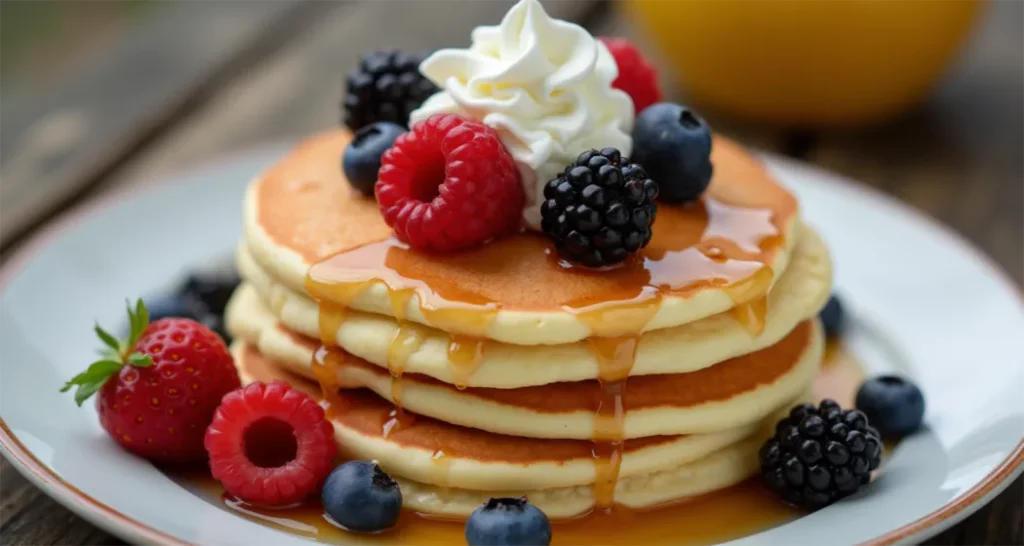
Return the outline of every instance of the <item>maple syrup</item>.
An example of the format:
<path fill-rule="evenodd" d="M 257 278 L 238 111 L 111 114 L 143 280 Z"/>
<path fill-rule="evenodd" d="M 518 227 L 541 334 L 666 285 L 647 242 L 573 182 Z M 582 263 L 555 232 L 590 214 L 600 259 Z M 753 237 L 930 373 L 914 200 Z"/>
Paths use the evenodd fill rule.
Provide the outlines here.
<path fill-rule="evenodd" d="M 611 510 L 597 510 L 585 516 L 552 522 L 554 545 L 633 544 L 665 545 L 670 544 L 703 544 L 724 542 L 767 530 L 798 518 L 804 513 L 783 503 L 769 493 L 754 478 L 734 486 L 690 499 L 644 510 L 633 510 L 617 505 Z M 222 487 L 204 471 L 174 474 L 175 480 L 204 500 L 247 519 L 275 529 L 325 543 L 337 544 L 350 543 L 354 536 L 339 527 L 328 518 L 316 498 L 301 505 L 282 508 L 269 508 L 250 505 L 225 494 Z M 369 544 L 414 546 L 464 544 L 464 522 L 404 511 L 394 529 L 376 535 L 358 535 L 359 542 Z M 850 405 L 864 376 L 864 371 L 855 358 L 837 343 L 830 341 L 827 346 L 821 372 L 813 384 L 817 398 L 833 398 L 845 407 Z M 434 453 L 433 463 L 443 468 L 451 461 L 442 450 Z M 401 420 L 403 412 L 396 411 L 390 418 Z M 611 342 L 606 342 L 608 347 L 618 348 Z"/>
<path fill-rule="evenodd" d="M 316 300 L 347 307 L 360 292 L 375 284 L 383 285 L 389 296 L 394 317 L 404 317 L 415 293 L 419 315 L 411 317 L 447 332 L 485 339 L 499 310 L 567 310 L 576 313 L 589 313 L 595 305 L 605 309 L 623 309 L 644 320 L 630 320 L 632 331 L 620 325 L 615 333 L 591 331 L 590 336 L 637 334 L 656 313 L 661 299 L 668 296 L 687 297 L 707 287 L 723 288 L 739 307 L 764 295 L 774 279 L 770 265 L 782 247 L 782 223 L 790 219 L 790 203 L 769 208 L 735 206 L 709 196 L 687 206 L 664 207 L 659 213 L 658 228 L 649 246 L 634 259 L 619 266 L 596 272 L 560 263 L 547 238 L 535 233 L 521 233 L 459 253 L 436 256 L 416 251 L 393 237 L 362 243 L 321 260 L 312 266 L 306 279 L 306 291 Z M 763 303 L 745 310 L 749 327 L 756 332 L 763 327 Z M 525 280 L 537 286 L 517 286 Z"/>
<path fill-rule="evenodd" d="M 746 181 L 743 187 L 729 183 L 729 172 L 696 203 L 661 208 L 653 240 L 643 252 L 620 266 L 596 272 L 561 263 L 546 237 L 524 232 L 467 251 L 439 256 L 418 252 L 392 237 L 360 241 L 349 238 L 349 245 L 312 266 L 306 278 L 306 291 L 319 303 L 321 339 L 325 347 L 316 352 L 314 368 L 329 407 L 337 403 L 338 368 L 346 363 L 342 352 L 334 347 L 336 334 L 350 308 L 364 291 L 385 289 L 398 328 L 389 344 L 386 364 L 392 378 L 390 394 L 396 408 L 382 424 L 385 437 L 414 417 L 402 409 L 402 376 L 410 356 L 418 350 L 425 337 L 414 323 L 425 323 L 449 334 L 447 353 L 451 381 L 459 390 L 469 386 L 486 353 L 486 338 L 502 310 L 564 311 L 588 327 L 588 344 L 598 364 L 592 434 L 595 475 L 594 495 L 600 512 L 612 509 L 624 442 L 624 399 L 628 377 L 635 363 L 638 337 L 657 314 L 665 297 L 686 298 L 708 288 L 720 288 L 733 300 L 732 316 L 756 336 L 764 329 L 768 291 L 774 279 L 771 266 L 783 245 L 782 232 L 797 210 L 794 198 L 765 177 L 751 182 L 743 169 L 754 168 L 744 164 L 733 174 Z M 438 451 L 433 461 L 446 469 L 451 458 Z M 358 308 L 384 313 L 379 309 L 364 301 Z M 612 510 L 612 519 L 630 511 Z M 526 279 L 532 286 L 520 286 Z"/>
<path fill-rule="evenodd" d="M 774 279 L 770 264 L 782 243 L 780 222 L 787 216 L 773 209 L 734 205 L 708 195 L 687 207 L 666 207 L 659 217 L 659 228 L 645 252 L 620 267 L 598 272 L 576 269 L 557 260 L 548 240 L 536 234 L 524 233 L 489 243 L 483 247 L 444 257 L 443 263 L 429 254 L 418 252 L 392 237 L 346 249 L 314 264 L 306 277 L 306 291 L 320 303 L 322 343 L 330 346 L 344 313 L 361 293 L 374 285 L 386 289 L 391 311 L 399 326 L 387 352 L 387 366 L 392 375 L 391 398 L 401 415 L 404 363 L 423 341 L 408 321 L 421 319 L 450 335 L 447 354 L 453 383 L 460 389 L 468 387 L 487 350 L 484 339 L 499 311 L 522 304 L 515 294 L 524 291 L 492 282 L 489 275 L 473 281 L 479 274 L 525 267 L 533 272 L 519 271 L 519 278 L 554 284 L 557 289 L 544 297 L 544 306 L 572 314 L 589 328 L 588 342 L 598 363 L 598 391 L 594 418 L 595 500 L 600 509 L 612 507 L 624 442 L 623 400 L 627 379 L 635 361 L 638 337 L 658 311 L 664 296 L 688 296 L 708 287 L 723 288 L 734 303 L 733 316 L 755 335 L 763 331 L 767 304 L 766 294 Z M 420 317 L 409 317 L 414 295 Z M 396 421 L 385 422 L 385 433 L 390 433 Z"/>
<path fill-rule="evenodd" d="M 486 343 L 484 339 L 452 334 L 447 351 L 448 361 L 452 372 L 453 384 L 460 390 L 466 389 L 473 374 L 482 362 L 485 353 Z"/>
<path fill-rule="evenodd" d="M 624 425 L 625 415 L 623 398 L 629 374 L 634 364 L 638 341 L 636 336 L 608 337 L 589 338 L 588 342 L 598 361 L 599 368 L 598 379 L 598 403 L 595 411 L 592 438 L 594 445 L 592 452 L 595 464 L 595 476 L 594 495 L 597 508 L 603 510 L 610 509 L 614 503 L 614 494 L 622 461 L 624 442 Z"/>

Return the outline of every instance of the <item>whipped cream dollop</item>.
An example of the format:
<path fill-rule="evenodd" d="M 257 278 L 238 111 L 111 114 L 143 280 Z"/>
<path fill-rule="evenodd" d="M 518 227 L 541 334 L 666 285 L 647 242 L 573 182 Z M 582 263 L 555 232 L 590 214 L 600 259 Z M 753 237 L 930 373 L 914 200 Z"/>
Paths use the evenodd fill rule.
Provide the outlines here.
<path fill-rule="evenodd" d="M 626 156 L 632 152 L 631 133 L 635 110 L 629 96 L 611 85 L 619 73 L 616 64 L 606 47 L 578 25 L 551 18 L 537 0 L 520 0 L 505 16 L 498 26 L 482 26 L 474 29 L 469 49 L 442 49 L 429 56 L 420 66 L 420 71 L 442 89 L 411 114 L 411 124 L 438 113 L 455 113 L 476 119 L 495 129 L 519 166 L 526 197 L 523 220 L 528 227 L 540 231 L 540 206 L 543 201 L 543 187 L 582 152 L 591 148 L 616 147 Z"/>

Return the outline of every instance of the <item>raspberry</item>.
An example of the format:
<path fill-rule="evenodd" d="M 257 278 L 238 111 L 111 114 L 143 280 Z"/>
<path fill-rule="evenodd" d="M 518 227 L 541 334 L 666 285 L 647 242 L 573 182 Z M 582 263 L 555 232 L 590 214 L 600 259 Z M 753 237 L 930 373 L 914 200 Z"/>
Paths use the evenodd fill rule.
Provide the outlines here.
<path fill-rule="evenodd" d="M 615 61 L 619 70 L 619 77 L 611 84 L 615 88 L 624 91 L 632 98 L 637 115 L 649 105 L 659 102 L 663 98 L 657 82 L 658 75 L 656 70 L 634 45 L 624 38 L 615 38 L 603 37 L 599 39 L 605 44 Z"/>
<path fill-rule="evenodd" d="M 232 494 L 244 501 L 263 505 L 278 506 L 298 502 L 318 490 L 332 469 L 337 447 L 333 438 L 333 427 L 325 418 L 324 411 L 313 398 L 281 381 L 266 384 L 255 382 L 225 395 L 205 435 L 205 447 L 209 454 L 211 473 Z"/>
<path fill-rule="evenodd" d="M 431 251 L 454 251 L 479 245 L 518 226 L 525 198 L 517 166 L 494 130 L 480 123 L 452 114 L 437 114 L 415 125 L 411 131 L 398 137 L 391 149 L 384 153 L 375 191 L 378 204 L 387 224 L 393 228 L 397 237 L 414 248 Z"/>

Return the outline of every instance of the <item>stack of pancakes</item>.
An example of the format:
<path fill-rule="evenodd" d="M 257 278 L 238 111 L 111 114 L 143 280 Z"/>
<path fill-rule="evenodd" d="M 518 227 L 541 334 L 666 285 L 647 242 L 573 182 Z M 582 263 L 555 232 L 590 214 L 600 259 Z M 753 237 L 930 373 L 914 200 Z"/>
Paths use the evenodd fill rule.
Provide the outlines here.
<path fill-rule="evenodd" d="M 354 192 L 341 173 L 340 159 L 351 134 L 341 131 L 311 137 L 252 183 L 246 195 L 244 237 L 237 254 L 243 280 L 227 311 L 228 327 L 238 341 L 233 348 L 242 381 L 284 379 L 324 400 L 344 457 L 376 461 L 400 483 L 407 508 L 440 515 L 465 516 L 490 497 L 526 495 L 552 518 L 569 517 L 614 504 L 643 508 L 726 487 L 749 477 L 757 467 L 757 450 L 776 415 L 807 394 L 820 363 L 824 340 L 815 316 L 829 295 L 831 275 L 829 256 L 820 238 L 800 221 L 796 200 L 753 158 L 729 140 L 716 138 L 712 159 L 716 171 L 708 192 L 698 203 L 659 206 L 652 242 L 636 259 L 620 267 L 589 271 L 560 262 L 545 236 L 525 231 L 458 254 L 429 254 L 413 250 L 393 238 L 373 199 Z"/>

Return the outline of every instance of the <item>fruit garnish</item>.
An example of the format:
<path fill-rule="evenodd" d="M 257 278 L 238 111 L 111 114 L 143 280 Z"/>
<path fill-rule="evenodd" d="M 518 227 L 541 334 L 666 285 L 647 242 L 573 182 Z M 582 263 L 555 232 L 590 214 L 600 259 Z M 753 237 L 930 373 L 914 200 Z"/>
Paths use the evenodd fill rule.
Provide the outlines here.
<path fill-rule="evenodd" d="M 381 164 L 382 155 L 392 146 L 396 138 L 407 131 L 402 126 L 389 122 L 375 122 L 361 128 L 354 134 L 353 138 L 345 149 L 342 162 L 343 171 L 350 185 L 360 193 L 369 196 L 373 196 L 378 174 Z"/>
<path fill-rule="evenodd" d="M 359 532 L 379 532 L 391 528 L 397 523 L 402 507 L 402 493 L 397 483 L 375 463 L 367 461 L 349 461 L 333 470 L 328 477 L 322 489 L 321 498 L 323 508 L 334 521 L 348 530 Z"/>
<path fill-rule="evenodd" d="M 215 332 L 224 340 L 226 344 L 230 344 L 231 338 L 226 331 L 223 315 L 229 299 L 240 282 L 239 274 L 232 272 L 201 272 L 191 274 L 179 288 L 172 292 L 145 299 L 151 321 L 172 317 L 193 319 Z"/>
<path fill-rule="evenodd" d="M 798 405 L 791 410 L 789 416 L 778 422 L 775 435 L 762 446 L 759 453 L 762 481 L 775 493 L 789 503 L 813 510 L 819 509 L 853 493 L 870 482 L 870 472 L 880 467 L 883 448 L 878 431 L 871 427 L 864 413 L 855 409 L 842 409 L 835 401 L 825 399 L 816 407 L 809 404 Z"/>
<path fill-rule="evenodd" d="M 682 203 L 696 200 L 707 188 L 712 177 L 713 169 L 710 157 L 712 145 L 712 136 L 710 128 L 704 120 L 688 107 L 672 103 L 657 103 L 639 113 L 633 131 L 633 160 L 641 164 L 659 185 L 661 202 Z"/>
<path fill-rule="evenodd" d="M 470 546 L 545 546 L 551 544 L 552 534 L 551 525 L 546 515 L 536 507 L 530 504 L 526 498 L 492 498 L 472 513 L 466 524 L 465 531 L 466 542 Z"/>
<path fill-rule="evenodd" d="M 217 334 L 193 320 L 181 318 L 166 318 L 150 323 L 146 306 L 139 299 L 134 308 L 128 307 L 130 332 L 128 340 L 121 342 L 97 325 L 95 329 L 105 347 L 106 357 L 90 365 L 87 370 L 68 381 L 60 391 L 65 392 L 76 386 L 75 399 L 79 406 L 94 393 L 98 393 L 97 404 L 101 425 L 116 442 L 126 449 L 147 459 L 164 462 L 184 462 L 204 460 L 203 436 L 223 395 L 240 385 L 230 352 Z"/>
<path fill-rule="evenodd" d="M 612 83 L 612 87 L 623 91 L 629 95 L 634 104 L 635 112 L 639 113 L 646 108 L 662 99 L 662 94 L 658 84 L 658 74 L 655 68 L 642 54 L 637 47 L 625 38 L 607 37 L 598 38 L 608 49 L 617 64 L 619 75 Z"/>
<path fill-rule="evenodd" d="M 585 151 L 557 177 L 548 182 L 544 189 L 544 201 L 541 207 L 542 229 L 554 241 L 558 253 L 567 260 L 590 267 L 598 267 L 619 263 L 648 244 L 652 236 L 651 228 L 657 212 L 655 200 L 659 193 L 659 185 L 648 176 L 643 167 L 626 159 L 614 148 Z"/>
<path fill-rule="evenodd" d="M 354 131 L 377 121 L 391 122 L 404 126 L 408 125 L 410 112 L 418 107 L 430 96 L 438 91 L 437 87 L 419 72 L 419 65 L 426 58 L 427 53 L 412 53 L 393 51 L 376 51 L 362 56 L 359 69 L 348 74 L 346 80 L 346 95 L 343 103 L 344 124 Z"/>
<path fill-rule="evenodd" d="M 330 471 L 337 451 L 331 423 L 325 418 L 324 410 L 312 397 L 282 381 L 267 383 L 255 382 L 226 394 L 206 430 L 204 444 L 209 454 L 211 475 L 221 482 L 227 492 L 244 501 L 267 506 L 279 506 L 295 503 L 316 492 Z"/>
<path fill-rule="evenodd" d="M 836 294 L 832 294 L 826 304 L 819 313 L 819 317 L 822 322 L 826 335 L 830 338 L 834 338 L 840 336 L 845 329 L 846 323 L 846 318 L 844 309 L 840 299 Z"/>
<path fill-rule="evenodd" d="M 376 198 L 386 223 L 392 227 L 397 237 L 417 249 L 431 251 L 452 251 L 473 247 L 518 228 L 525 197 L 516 165 L 495 131 L 481 123 L 452 114 L 438 114 L 416 124 L 411 131 L 399 136 L 383 157 L 376 187 Z"/>
<path fill-rule="evenodd" d="M 920 428 L 925 411 L 925 398 L 920 388 L 907 378 L 891 375 L 883 375 L 868 379 L 858 390 L 855 402 L 856 408 L 864 413 L 872 424 L 885 438 L 898 438 L 909 435 Z"/>

